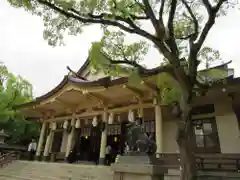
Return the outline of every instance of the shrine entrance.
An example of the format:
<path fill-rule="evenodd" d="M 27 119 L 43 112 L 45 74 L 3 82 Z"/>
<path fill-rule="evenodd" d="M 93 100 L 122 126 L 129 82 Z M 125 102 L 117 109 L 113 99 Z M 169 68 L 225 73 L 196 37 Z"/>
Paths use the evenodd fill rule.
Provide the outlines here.
<path fill-rule="evenodd" d="M 90 143 L 90 151 L 89 149 L 90 159 L 88 160 L 93 161 L 97 163 L 99 158 L 100 152 L 101 135 L 100 127 L 98 126 L 94 127 L 91 128 Z"/>
<path fill-rule="evenodd" d="M 101 135 L 100 128 L 98 127 L 94 127 L 90 125 L 86 126 L 85 126 L 78 130 L 76 134 L 76 141 L 75 145 L 76 151 L 79 155 L 78 158 L 78 160 L 83 161 L 90 161 L 97 162 L 98 160 L 99 155 L 100 151 L 100 145 Z"/>
<path fill-rule="evenodd" d="M 127 130 L 126 129 L 126 122 L 122 122 L 121 124 L 111 124 L 108 126 L 108 130 L 107 134 L 108 134 L 107 140 L 107 144 L 111 146 L 111 150 L 112 162 L 114 162 L 116 157 L 118 154 L 122 154 L 124 153 L 126 137 Z"/>
<path fill-rule="evenodd" d="M 52 145 L 52 152 L 57 153 L 55 152 L 60 152 L 62 142 L 63 132 L 61 129 L 60 131 L 56 131 L 54 132 L 53 141 L 54 143 Z"/>

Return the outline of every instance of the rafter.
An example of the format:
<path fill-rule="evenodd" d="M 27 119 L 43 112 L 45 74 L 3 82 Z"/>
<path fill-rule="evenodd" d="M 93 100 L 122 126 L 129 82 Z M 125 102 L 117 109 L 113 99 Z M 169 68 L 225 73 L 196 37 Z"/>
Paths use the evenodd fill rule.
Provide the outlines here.
<path fill-rule="evenodd" d="M 107 98 L 101 95 L 94 93 L 89 92 L 87 91 L 83 91 L 83 93 L 87 98 L 92 99 L 93 99 L 99 102 L 103 105 L 109 104 L 110 102 L 111 101 Z"/>
<path fill-rule="evenodd" d="M 65 109 L 66 109 L 66 112 L 74 112 L 75 111 L 78 104 L 75 104 L 67 102 L 61 99 L 61 100 L 56 98 L 54 101 L 55 102 L 59 104 L 59 105 Z"/>

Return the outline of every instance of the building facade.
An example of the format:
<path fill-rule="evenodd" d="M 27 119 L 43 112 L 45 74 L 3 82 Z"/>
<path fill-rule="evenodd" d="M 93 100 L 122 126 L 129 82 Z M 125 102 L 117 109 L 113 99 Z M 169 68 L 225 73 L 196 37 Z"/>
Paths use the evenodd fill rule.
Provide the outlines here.
<path fill-rule="evenodd" d="M 157 87 L 158 76 L 162 73 L 158 68 L 150 70 L 141 75 L 142 82 L 138 85 L 129 84 L 128 78 L 124 77 L 113 78 L 107 77 L 101 72 L 95 73 L 91 73 L 89 69 L 89 61 L 87 60 L 80 70 L 74 75 L 65 76 L 61 83 L 51 91 L 46 94 L 27 104 L 20 105 L 19 108 L 29 119 L 37 119 L 42 125 L 36 155 L 39 158 L 47 159 L 51 156 L 53 161 L 66 158 L 72 150 L 78 152 L 82 161 L 98 161 L 102 164 L 105 157 L 105 151 L 107 144 L 111 145 L 114 154 L 123 153 L 126 139 L 127 125 L 129 121 L 133 121 L 138 117 L 142 117 L 145 131 L 155 139 L 157 147 L 157 153 L 179 153 L 176 141 L 177 125 L 178 118 L 173 115 L 172 110 L 172 106 L 160 106 L 159 94 L 161 92 Z M 199 96 L 194 99 L 193 119 L 194 125 L 193 130 L 195 135 L 196 153 L 240 153 L 240 147 L 239 114 L 240 110 L 238 103 L 240 95 L 239 91 L 240 87 L 240 80 L 230 77 L 226 84 L 219 84 L 215 86 L 204 96 Z"/>

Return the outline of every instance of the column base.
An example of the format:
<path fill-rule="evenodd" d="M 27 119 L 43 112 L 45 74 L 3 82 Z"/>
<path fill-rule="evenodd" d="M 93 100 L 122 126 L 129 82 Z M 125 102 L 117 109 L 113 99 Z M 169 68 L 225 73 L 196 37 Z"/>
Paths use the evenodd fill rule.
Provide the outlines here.
<path fill-rule="evenodd" d="M 50 158 L 49 156 L 43 156 L 43 161 L 47 162 L 51 159 Z"/>
<path fill-rule="evenodd" d="M 105 165 L 105 158 L 99 158 L 99 160 L 98 164 L 103 165 Z"/>
<path fill-rule="evenodd" d="M 39 155 L 40 156 L 35 156 L 35 160 L 37 161 L 41 161 L 41 156 Z"/>

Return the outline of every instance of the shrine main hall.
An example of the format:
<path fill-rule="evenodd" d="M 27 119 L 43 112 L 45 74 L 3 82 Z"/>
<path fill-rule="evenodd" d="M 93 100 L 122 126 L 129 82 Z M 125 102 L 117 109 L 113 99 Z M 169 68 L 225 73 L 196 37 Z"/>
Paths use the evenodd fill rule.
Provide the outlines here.
<path fill-rule="evenodd" d="M 141 75 L 141 81 L 138 85 L 130 84 L 128 77 L 113 77 L 105 76 L 103 72 L 91 72 L 90 63 L 88 59 L 77 73 L 73 73 L 65 76 L 58 86 L 42 96 L 37 98 L 31 102 L 18 106 L 19 110 L 26 116 L 28 120 L 37 121 L 42 124 L 36 154 L 37 158 L 43 160 L 60 161 L 65 159 L 73 149 L 81 155 L 79 161 L 89 161 L 103 163 L 107 145 L 112 146 L 112 153 L 116 155 L 124 152 L 126 138 L 127 124 L 134 121 L 138 117 L 142 118 L 145 132 L 155 140 L 157 148 L 156 153 L 179 153 L 177 144 L 175 140 L 176 136 L 177 128 L 176 122 L 178 118 L 173 115 L 171 106 L 160 105 L 159 100 L 160 92 L 157 86 L 161 72 L 159 68 L 152 69 L 147 71 Z M 240 145 L 238 136 L 239 132 L 239 121 L 232 106 L 234 100 L 228 97 L 230 93 L 234 93 L 237 100 L 239 85 L 233 78 L 233 83 L 227 87 L 231 87 L 226 92 L 221 88 L 215 88 L 210 91 L 207 96 L 195 98 L 196 110 L 193 116 L 196 145 L 196 152 L 203 153 L 239 153 Z M 231 132 L 226 131 L 226 128 L 230 128 Z"/>

